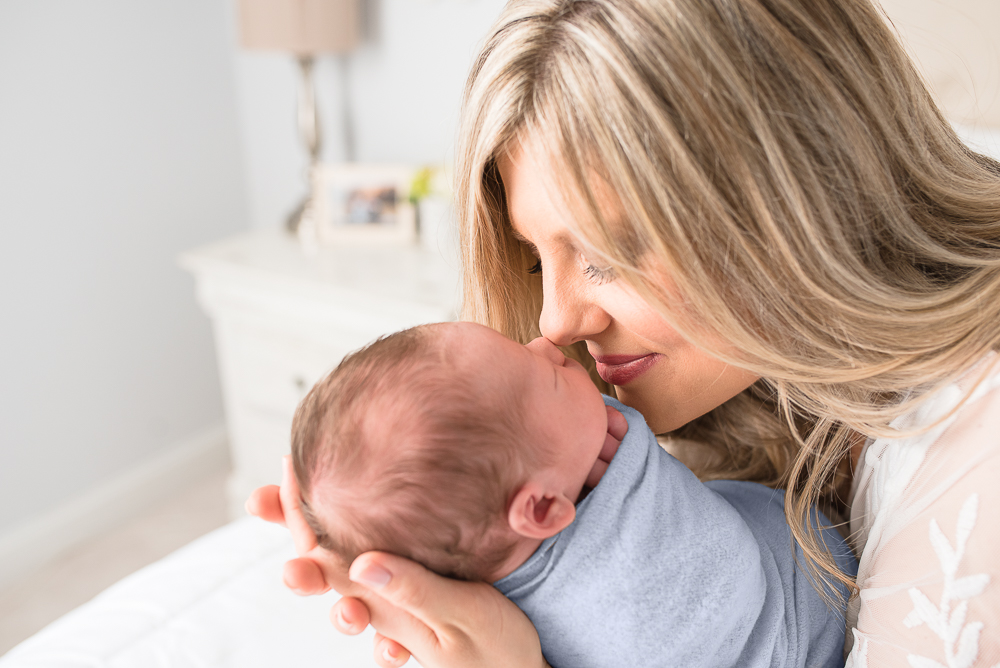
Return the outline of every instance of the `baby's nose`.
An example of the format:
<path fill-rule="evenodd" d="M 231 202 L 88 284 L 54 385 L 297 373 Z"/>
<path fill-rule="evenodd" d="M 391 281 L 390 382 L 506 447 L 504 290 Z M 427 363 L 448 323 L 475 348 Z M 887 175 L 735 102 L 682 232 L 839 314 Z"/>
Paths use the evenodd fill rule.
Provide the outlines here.
<path fill-rule="evenodd" d="M 549 360 L 556 365 L 561 366 L 565 364 L 565 356 L 558 347 L 549 340 L 544 337 L 538 337 L 525 345 L 533 352 Z"/>

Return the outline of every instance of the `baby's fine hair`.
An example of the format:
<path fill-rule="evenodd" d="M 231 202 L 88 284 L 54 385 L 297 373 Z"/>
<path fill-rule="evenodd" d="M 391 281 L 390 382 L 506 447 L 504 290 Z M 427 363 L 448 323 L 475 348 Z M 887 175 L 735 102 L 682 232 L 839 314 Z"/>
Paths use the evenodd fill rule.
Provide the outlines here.
<path fill-rule="evenodd" d="M 292 458 L 306 517 L 321 545 L 350 563 L 364 551 L 380 550 L 411 558 L 441 574 L 469 580 L 484 580 L 509 558 L 514 544 L 505 528 L 508 497 L 526 478 L 527 467 L 532 465 L 532 448 L 527 448 L 520 389 L 515 378 L 502 378 L 490 386 L 457 371 L 454 359 L 442 340 L 443 324 L 416 327 L 383 337 L 349 355 L 311 390 L 296 409 L 291 434 Z"/>

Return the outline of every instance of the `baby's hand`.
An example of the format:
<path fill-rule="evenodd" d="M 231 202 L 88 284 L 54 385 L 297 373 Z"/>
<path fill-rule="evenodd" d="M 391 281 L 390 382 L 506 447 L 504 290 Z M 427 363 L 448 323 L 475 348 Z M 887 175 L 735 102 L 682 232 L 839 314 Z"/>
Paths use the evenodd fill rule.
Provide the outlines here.
<path fill-rule="evenodd" d="M 606 406 L 608 420 L 607 435 L 601 451 L 585 483 L 586 487 L 593 488 L 599 483 L 626 434 L 628 430 L 628 422 L 621 413 L 610 406 Z"/>

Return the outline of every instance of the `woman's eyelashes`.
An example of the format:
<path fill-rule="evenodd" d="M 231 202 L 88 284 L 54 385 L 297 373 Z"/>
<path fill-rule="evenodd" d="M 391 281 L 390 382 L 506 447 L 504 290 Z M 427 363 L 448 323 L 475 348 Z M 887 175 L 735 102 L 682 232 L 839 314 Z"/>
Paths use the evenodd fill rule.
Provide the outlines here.
<path fill-rule="evenodd" d="M 613 281 L 616 276 L 613 267 L 601 268 L 591 264 L 587 264 L 584 269 L 584 274 L 588 280 L 598 285 L 604 284 Z"/>
<path fill-rule="evenodd" d="M 585 277 L 590 281 L 598 285 L 607 283 L 615 279 L 615 273 L 612 267 L 604 268 L 600 268 L 594 265 L 587 263 L 585 258 L 582 258 L 584 265 L 583 272 Z M 528 269 L 528 273 L 532 275 L 542 275 L 542 263 L 539 258 L 532 267 Z"/>

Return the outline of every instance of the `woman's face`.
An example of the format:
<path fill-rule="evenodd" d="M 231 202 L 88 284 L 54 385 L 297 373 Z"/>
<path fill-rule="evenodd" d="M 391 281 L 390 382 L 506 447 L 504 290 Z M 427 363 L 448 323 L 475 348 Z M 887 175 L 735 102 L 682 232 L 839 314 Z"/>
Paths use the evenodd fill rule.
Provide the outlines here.
<path fill-rule="evenodd" d="M 504 184 L 511 221 L 516 235 L 529 245 L 540 261 L 544 296 L 540 325 L 542 335 L 561 347 L 585 340 L 603 378 L 616 386 L 618 399 L 641 412 L 655 433 L 674 430 L 730 399 L 755 381 L 756 376 L 713 357 L 684 339 L 644 300 L 622 280 L 616 280 L 613 273 L 590 264 L 567 226 L 568 207 L 562 202 L 553 183 L 543 153 L 527 141 L 498 164 Z M 608 220 L 615 220 L 615 203 L 600 203 Z"/>

